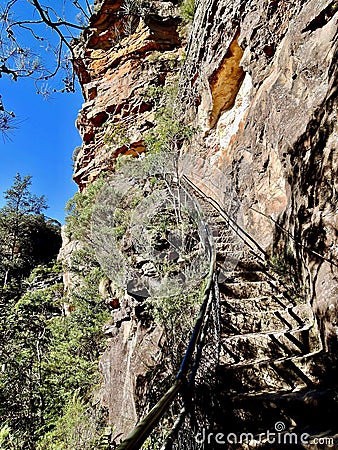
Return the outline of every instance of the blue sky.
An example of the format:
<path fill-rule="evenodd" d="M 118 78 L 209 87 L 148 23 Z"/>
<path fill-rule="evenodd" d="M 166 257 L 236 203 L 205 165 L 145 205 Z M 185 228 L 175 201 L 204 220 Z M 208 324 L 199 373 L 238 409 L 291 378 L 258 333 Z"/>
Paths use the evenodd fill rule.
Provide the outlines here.
<path fill-rule="evenodd" d="M 76 118 L 83 101 L 81 92 L 78 87 L 75 94 L 70 93 L 66 94 L 56 93 L 46 100 L 36 92 L 33 80 L 27 79 L 20 79 L 15 83 L 5 76 L 0 79 L 0 92 L 6 109 L 15 112 L 17 121 L 17 128 L 11 136 L 11 141 L 4 141 L 0 135 L 0 207 L 4 204 L 2 193 L 12 185 L 14 176 L 18 172 L 22 175 L 32 175 L 32 182 L 31 191 L 36 194 L 47 196 L 49 208 L 46 212 L 47 216 L 54 218 L 63 223 L 65 215 L 64 208 L 67 201 L 78 189 L 72 179 L 72 162 L 71 157 L 74 147 L 81 145 L 81 140 L 75 125 Z M 45 45 L 35 42 L 29 35 L 19 35 L 27 46 L 39 53 L 46 63 L 54 61 L 53 56 L 44 50 Z M 20 0 L 16 13 L 20 18 L 26 15 L 32 14 L 30 5 L 25 0 Z M 70 1 L 65 3 L 65 11 L 72 21 L 77 11 Z M 50 6 L 54 4 L 60 9 L 60 0 L 52 0 L 46 3 Z M 48 36 L 51 41 L 55 40 L 55 33 Z M 47 33 L 44 26 L 43 34 Z M 50 86 L 54 87 L 51 81 Z"/>
<path fill-rule="evenodd" d="M 0 90 L 7 108 L 15 111 L 17 122 L 17 128 L 11 136 L 11 141 L 0 140 L 0 189 L 1 193 L 12 185 L 14 176 L 18 171 L 22 175 L 32 175 L 32 182 L 31 191 L 36 194 L 47 196 L 49 208 L 46 212 L 47 216 L 52 217 L 64 223 L 64 207 L 66 202 L 77 190 L 76 184 L 72 180 L 72 163 L 71 156 L 75 146 L 81 145 L 81 140 L 75 125 L 75 121 L 82 102 L 82 94 L 78 88 L 75 94 L 65 94 L 57 93 L 47 100 L 35 93 L 34 83 L 26 78 L 14 83 L 4 77 L 0 81 Z M 3 206 L 3 196 L 0 197 L 0 205 Z"/>

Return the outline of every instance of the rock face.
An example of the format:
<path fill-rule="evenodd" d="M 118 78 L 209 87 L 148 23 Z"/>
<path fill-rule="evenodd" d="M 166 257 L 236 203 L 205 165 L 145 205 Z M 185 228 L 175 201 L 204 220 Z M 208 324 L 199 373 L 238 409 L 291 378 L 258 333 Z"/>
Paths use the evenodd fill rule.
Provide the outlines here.
<path fill-rule="evenodd" d="M 177 29 L 179 21 L 175 16 L 173 3 L 154 3 L 150 9 L 142 9 L 142 2 L 135 3 L 136 10 L 131 10 L 119 0 L 106 0 L 96 5 L 97 13 L 93 14 L 89 27 L 75 48 L 79 58 L 75 64 L 85 100 L 77 121 L 77 125 L 83 140 L 83 146 L 76 156 L 74 178 L 81 190 L 89 182 L 93 181 L 102 171 L 113 169 L 115 159 L 119 154 L 136 155 L 144 152 L 143 133 L 152 126 L 153 116 L 153 102 L 146 97 L 147 86 L 163 86 L 167 76 L 173 76 L 177 71 L 182 56 L 180 52 L 181 42 Z M 115 137 L 107 142 L 106 135 L 108 122 L 110 126 L 110 133 Z"/>
<path fill-rule="evenodd" d="M 201 126 L 203 134 L 196 137 L 196 142 L 184 152 L 184 171 L 198 182 L 200 186 L 220 201 L 224 201 L 224 186 L 230 184 L 242 207 L 244 227 L 259 244 L 276 255 L 292 254 L 298 265 L 301 282 L 310 289 L 315 308 L 324 316 L 337 309 L 337 220 L 336 209 L 337 151 L 334 145 L 337 137 L 336 104 L 337 70 L 334 62 L 337 52 L 337 2 L 323 1 L 254 1 L 199 2 L 193 29 L 187 48 L 187 58 L 181 78 L 181 99 L 187 99 L 185 106 L 186 115 Z"/>
<path fill-rule="evenodd" d="M 102 404 L 107 407 L 109 414 L 109 422 L 114 425 L 114 431 L 115 435 L 123 436 L 134 427 L 143 411 L 139 409 L 136 392 L 139 388 L 143 393 L 147 386 L 144 382 L 145 376 L 150 368 L 154 365 L 154 360 L 160 353 L 160 347 L 162 332 L 159 328 L 155 326 L 148 328 L 141 321 L 139 317 L 130 314 L 124 316 L 121 326 L 117 329 L 116 327 L 112 327 L 113 336 L 108 341 L 108 349 L 101 358 L 99 367 L 104 379 L 104 386 L 102 400 Z"/>
<path fill-rule="evenodd" d="M 317 315 L 326 347 L 332 350 L 337 334 L 338 290 L 337 283 L 337 150 L 335 146 L 337 139 L 337 71 L 335 63 L 337 55 L 337 2 L 328 0 L 248 0 L 219 1 L 203 0 L 198 2 L 186 49 L 186 57 L 181 74 L 179 103 L 187 123 L 197 125 L 199 129 L 190 145 L 182 150 L 180 170 L 193 180 L 201 189 L 225 207 L 235 199 L 241 209 L 240 224 L 261 247 L 287 266 L 293 263 L 300 283 L 309 291 L 313 309 Z M 148 86 L 163 86 L 165 81 L 176 75 L 183 59 L 182 42 L 178 32 L 179 21 L 174 3 L 166 2 L 153 2 L 150 7 L 139 2 L 136 10 L 127 9 L 133 3 L 119 0 L 104 0 L 98 3 L 89 27 L 75 47 L 79 58 L 75 63 L 85 101 L 77 122 L 84 143 L 75 160 L 74 178 L 81 190 L 103 171 L 113 170 L 116 158 L 120 154 L 138 155 L 145 150 L 144 132 L 153 126 L 155 102 L 146 96 Z M 160 331 L 151 327 L 147 330 L 127 312 L 118 333 L 110 337 L 110 349 L 102 358 L 101 365 L 106 384 L 104 400 L 110 409 L 111 420 L 119 416 L 116 432 L 123 433 L 138 419 L 135 400 L 136 380 L 142 378 L 148 365 L 158 350 Z"/>
<path fill-rule="evenodd" d="M 77 59 L 75 66 L 81 85 L 85 102 L 76 122 L 83 140 L 83 146 L 74 153 L 74 178 L 81 191 L 102 172 L 114 170 L 116 157 L 121 154 L 136 156 L 144 151 L 144 133 L 153 126 L 154 114 L 154 100 L 147 95 L 148 86 L 154 89 L 164 86 L 165 82 L 176 77 L 183 57 L 181 39 L 178 32 L 179 21 L 174 3 L 168 2 L 123 2 L 119 0 L 105 0 L 97 3 L 88 28 L 76 44 Z M 108 340 L 108 348 L 100 360 L 100 369 L 103 375 L 102 402 L 109 412 L 109 421 L 114 425 L 114 436 L 123 437 L 134 425 L 146 406 L 138 404 L 137 390 L 144 392 L 147 387 L 146 377 L 161 352 L 162 330 L 153 324 L 145 323 L 142 313 L 142 303 L 128 295 L 117 301 L 107 287 L 102 292 L 111 308 L 113 324 L 103 328 Z M 66 261 L 78 244 L 64 240 L 63 257 Z M 72 283 L 72 274 L 65 274 L 66 283 Z"/>

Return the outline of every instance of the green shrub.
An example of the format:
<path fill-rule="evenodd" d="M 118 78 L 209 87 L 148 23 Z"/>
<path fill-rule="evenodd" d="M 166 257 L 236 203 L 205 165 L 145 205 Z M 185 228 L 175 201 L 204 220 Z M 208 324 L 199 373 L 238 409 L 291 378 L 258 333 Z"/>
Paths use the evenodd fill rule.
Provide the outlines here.
<path fill-rule="evenodd" d="M 85 403 L 76 393 L 65 406 L 62 415 L 56 421 L 53 430 L 47 433 L 40 441 L 36 450 L 73 450 L 77 449 L 86 450 L 92 450 L 104 447 L 97 447 L 100 441 L 103 415 L 101 409 Z"/>
<path fill-rule="evenodd" d="M 159 152 L 171 152 L 175 154 L 184 141 L 188 143 L 196 131 L 196 129 L 183 123 L 177 116 L 177 110 L 175 102 L 178 87 L 176 83 L 164 88 L 163 89 L 161 100 L 159 100 L 161 89 L 155 87 L 148 95 L 152 95 L 161 106 L 159 106 L 155 114 L 155 127 L 150 130 L 146 135 L 144 141 L 148 150 L 156 153 Z"/>
<path fill-rule="evenodd" d="M 195 13 L 195 0 L 183 0 L 183 1 L 180 7 L 180 15 L 183 20 L 187 23 L 189 23 L 193 21 Z"/>
<path fill-rule="evenodd" d="M 178 370 L 179 366 L 181 362 L 184 350 L 188 342 L 200 307 L 202 302 L 205 287 L 205 283 L 197 284 L 196 288 L 188 292 L 181 293 L 179 292 L 175 295 L 165 296 L 164 288 L 161 296 L 156 297 L 150 297 L 147 301 L 147 308 L 156 321 L 165 331 L 166 339 L 166 343 L 174 370 Z"/>
<path fill-rule="evenodd" d="M 104 137 L 104 143 L 109 146 L 121 147 L 130 145 L 130 138 L 128 134 L 128 130 L 125 124 L 121 122 L 117 123 L 118 124 L 112 123 L 109 119 L 105 122 L 104 126 L 106 130 Z"/>
<path fill-rule="evenodd" d="M 67 232 L 70 238 L 74 240 L 78 239 L 84 241 L 88 241 L 88 233 L 90 229 L 90 224 L 93 211 L 95 205 L 95 201 L 100 191 L 104 184 L 107 175 L 104 172 L 97 180 L 86 187 L 85 191 L 76 193 L 67 203 L 66 208 L 67 216 L 66 218 Z"/>

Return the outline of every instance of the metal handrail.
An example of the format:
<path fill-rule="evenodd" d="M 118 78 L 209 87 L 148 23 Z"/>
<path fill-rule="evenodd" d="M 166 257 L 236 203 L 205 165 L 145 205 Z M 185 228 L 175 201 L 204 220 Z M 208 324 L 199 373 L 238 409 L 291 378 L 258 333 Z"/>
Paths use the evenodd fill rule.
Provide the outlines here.
<path fill-rule="evenodd" d="M 189 368 L 189 364 L 200 336 L 205 315 L 209 301 L 210 294 L 213 282 L 213 276 L 216 264 L 216 254 L 213 239 L 207 223 L 205 221 L 204 226 L 208 243 L 210 247 L 210 258 L 209 271 L 207 275 L 207 282 L 204 291 L 203 301 L 188 345 L 185 353 L 178 373 L 172 386 L 161 398 L 146 416 L 142 420 L 116 448 L 116 450 L 138 450 L 157 425 L 179 392 L 183 390 L 186 384 L 186 376 Z M 192 198 L 191 199 L 196 206 L 196 201 Z"/>
<path fill-rule="evenodd" d="M 196 184 L 192 182 L 188 176 L 183 174 L 182 177 L 187 183 L 191 187 L 203 197 L 208 200 L 209 203 L 218 211 L 221 216 L 227 220 L 230 227 L 245 243 L 247 245 L 252 249 L 258 250 L 263 256 L 259 256 L 261 260 L 265 260 L 267 256 L 267 252 L 255 241 L 253 237 L 236 222 L 230 216 L 215 199 L 205 194 Z"/>
<path fill-rule="evenodd" d="M 140 423 L 135 427 L 122 443 L 117 446 L 116 450 L 138 450 L 153 430 L 157 425 L 159 421 L 165 413 L 170 405 L 173 401 L 178 393 L 182 388 L 184 384 L 183 377 L 175 380 L 174 384 L 171 387 Z"/>

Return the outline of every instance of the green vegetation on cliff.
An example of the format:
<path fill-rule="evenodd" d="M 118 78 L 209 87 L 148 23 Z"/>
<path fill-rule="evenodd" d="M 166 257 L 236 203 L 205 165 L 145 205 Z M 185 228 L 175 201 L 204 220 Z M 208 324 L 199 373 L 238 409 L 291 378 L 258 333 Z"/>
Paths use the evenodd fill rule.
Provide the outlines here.
<path fill-rule="evenodd" d="M 0 209 L 0 254 L 1 258 L 0 269 L 0 275 L 1 285 L 5 287 L 12 283 L 20 283 L 23 277 L 28 275 L 30 271 L 34 266 L 47 262 L 56 256 L 61 243 L 60 231 L 60 227 L 57 222 L 47 218 L 43 215 L 43 211 L 47 208 L 46 204 L 46 200 L 43 196 L 39 197 L 30 193 L 29 188 L 31 184 L 31 176 L 22 177 L 19 173 L 15 177 L 13 186 L 5 192 L 6 205 Z"/>
<path fill-rule="evenodd" d="M 81 449 L 100 448 L 100 438 L 104 413 L 94 400 L 95 389 L 100 382 L 98 371 L 98 358 L 104 347 L 102 325 L 109 317 L 98 291 L 98 284 L 102 276 L 97 264 L 86 257 L 87 264 L 86 273 L 78 277 L 78 282 L 73 290 L 66 295 L 62 281 L 62 266 L 53 261 L 60 247 L 60 227 L 41 213 L 46 206 L 45 199 L 31 194 L 29 190 L 30 178 L 17 175 L 13 187 L 4 194 L 7 202 L 0 212 L 1 222 L 0 246 L 2 254 L 0 266 L 1 281 L 0 296 L 1 305 L 0 316 L 0 337 L 2 344 L 0 352 L 1 369 L 0 378 L 0 416 L 1 420 L 0 435 L 0 448 L 9 450 L 28 449 Z M 75 258 L 71 270 L 80 273 L 79 266 Z M 86 431 L 79 435 L 81 429 Z"/>

